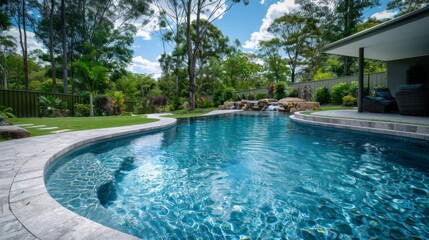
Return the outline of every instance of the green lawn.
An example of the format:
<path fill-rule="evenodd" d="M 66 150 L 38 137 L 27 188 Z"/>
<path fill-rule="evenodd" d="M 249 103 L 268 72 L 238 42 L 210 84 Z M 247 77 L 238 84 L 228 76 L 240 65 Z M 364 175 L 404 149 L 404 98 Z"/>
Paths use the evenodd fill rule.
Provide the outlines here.
<path fill-rule="evenodd" d="M 171 115 L 166 116 L 164 117 L 177 118 L 181 118 L 192 117 L 201 116 L 209 112 L 214 110 L 218 110 L 218 108 L 214 107 L 212 108 L 196 108 L 195 110 L 191 111 L 184 109 L 171 112 L 173 114 Z"/>
<path fill-rule="evenodd" d="M 159 121 L 155 119 L 149 119 L 144 116 L 110 116 L 106 117 L 77 117 L 55 118 L 22 118 L 6 119 L 16 125 L 17 124 L 27 124 L 42 125 L 46 125 L 46 127 L 59 127 L 55 129 L 46 130 L 42 130 L 35 128 L 23 127 L 31 132 L 33 136 L 37 136 L 49 134 L 53 131 L 68 129 L 74 131 L 104 128 L 132 125 L 149 123 Z"/>
<path fill-rule="evenodd" d="M 350 109 L 354 109 L 357 107 L 349 107 L 342 105 L 334 105 L 328 104 L 326 105 L 321 105 L 320 111 L 321 109 L 321 111 L 334 110 L 343 110 Z"/>

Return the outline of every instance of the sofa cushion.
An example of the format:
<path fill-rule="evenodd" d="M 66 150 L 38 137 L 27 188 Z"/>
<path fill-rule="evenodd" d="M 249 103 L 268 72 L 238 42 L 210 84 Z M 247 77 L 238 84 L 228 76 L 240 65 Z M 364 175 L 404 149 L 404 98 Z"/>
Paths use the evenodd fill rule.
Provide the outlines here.
<path fill-rule="evenodd" d="M 388 88 L 376 88 L 375 91 L 375 96 L 377 97 L 381 97 L 388 100 L 393 100 L 393 98 Z"/>
<path fill-rule="evenodd" d="M 400 85 L 400 88 L 398 89 L 403 90 L 419 90 L 423 88 L 423 84 L 413 84 L 409 85 Z"/>

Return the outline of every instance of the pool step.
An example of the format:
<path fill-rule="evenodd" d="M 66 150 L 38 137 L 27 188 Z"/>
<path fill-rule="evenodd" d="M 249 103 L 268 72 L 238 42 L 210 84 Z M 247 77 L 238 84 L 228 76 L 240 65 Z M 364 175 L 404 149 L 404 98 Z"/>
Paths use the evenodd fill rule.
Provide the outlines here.
<path fill-rule="evenodd" d="M 298 123 L 310 124 L 320 126 L 326 127 L 330 127 L 375 133 L 378 134 L 384 134 L 396 136 L 413 138 L 418 139 L 429 141 L 429 126 L 408 123 L 398 122 L 389 122 L 377 120 L 363 119 L 362 120 L 356 119 L 345 118 L 327 117 L 318 116 L 309 114 L 303 114 L 299 112 L 294 113 L 296 114 L 290 116 L 291 120 Z"/>

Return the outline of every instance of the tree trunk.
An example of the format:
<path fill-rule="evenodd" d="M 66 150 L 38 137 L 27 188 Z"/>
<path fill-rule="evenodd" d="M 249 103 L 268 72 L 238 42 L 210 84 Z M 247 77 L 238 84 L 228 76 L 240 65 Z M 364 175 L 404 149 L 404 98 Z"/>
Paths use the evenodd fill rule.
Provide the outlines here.
<path fill-rule="evenodd" d="M 28 73 L 29 75 L 28 68 L 28 52 L 27 43 L 26 24 L 26 1 L 24 0 L 22 2 L 22 15 L 23 25 L 24 41 L 23 64 L 24 62 L 24 77 L 25 91 L 29 91 L 29 80 Z"/>
<path fill-rule="evenodd" d="M 61 0 L 61 5 L 62 31 L 62 41 L 63 55 L 62 59 L 63 63 L 63 76 L 64 90 L 64 94 L 68 94 L 68 81 L 67 62 L 67 49 L 66 32 L 66 28 L 65 9 L 65 0 Z"/>
<path fill-rule="evenodd" d="M 188 59 L 188 63 L 189 85 L 189 100 L 188 109 L 190 110 L 194 110 L 195 108 L 195 91 L 196 87 L 195 78 L 195 66 L 193 54 L 193 49 L 191 39 L 191 20 L 192 4 L 192 0 L 188 0 L 187 3 L 187 8 L 186 15 L 187 13 L 186 32 L 187 51 Z"/>
<path fill-rule="evenodd" d="M 90 117 L 93 117 L 94 115 L 93 100 L 93 94 L 91 91 L 89 95 L 90 99 Z"/>
<path fill-rule="evenodd" d="M 56 74 L 56 69 L 54 56 L 53 41 L 53 17 L 55 2 L 55 0 L 51 0 L 50 12 L 49 21 L 49 48 L 51 63 L 52 76 L 53 88 L 53 92 L 56 93 L 57 93 Z"/>

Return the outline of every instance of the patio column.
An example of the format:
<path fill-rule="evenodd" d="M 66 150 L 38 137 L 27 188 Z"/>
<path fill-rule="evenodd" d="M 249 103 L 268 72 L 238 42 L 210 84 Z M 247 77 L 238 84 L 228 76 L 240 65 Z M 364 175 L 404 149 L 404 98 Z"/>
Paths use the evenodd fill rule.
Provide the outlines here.
<path fill-rule="evenodd" d="M 358 82 L 358 112 L 363 112 L 363 98 L 364 90 L 363 92 L 364 85 L 363 80 L 364 82 L 364 48 L 359 48 L 359 63 Z"/>

